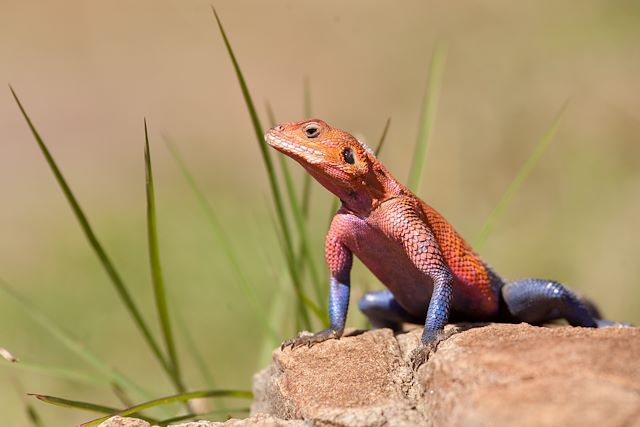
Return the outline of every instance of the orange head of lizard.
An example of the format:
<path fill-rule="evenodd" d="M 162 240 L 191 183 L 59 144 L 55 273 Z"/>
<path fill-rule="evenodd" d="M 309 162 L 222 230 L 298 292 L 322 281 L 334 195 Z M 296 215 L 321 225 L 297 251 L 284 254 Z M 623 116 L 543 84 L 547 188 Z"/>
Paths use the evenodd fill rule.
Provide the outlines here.
<path fill-rule="evenodd" d="M 314 178 L 348 205 L 355 204 L 371 203 L 373 199 L 381 198 L 384 192 L 376 172 L 380 172 L 381 166 L 377 161 L 372 150 L 347 132 L 332 127 L 322 120 L 312 119 L 296 123 L 286 123 L 276 126 L 268 131 L 265 136 L 266 141 L 269 145 L 300 163 Z"/>

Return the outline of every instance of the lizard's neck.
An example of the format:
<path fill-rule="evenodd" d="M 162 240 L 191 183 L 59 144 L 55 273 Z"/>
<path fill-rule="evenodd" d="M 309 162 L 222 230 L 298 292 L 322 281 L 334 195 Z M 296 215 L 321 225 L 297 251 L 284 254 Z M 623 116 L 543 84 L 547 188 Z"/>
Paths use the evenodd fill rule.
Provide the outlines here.
<path fill-rule="evenodd" d="M 366 217 L 383 202 L 391 198 L 405 194 L 409 191 L 401 184 L 378 162 L 371 169 L 368 174 L 357 181 L 351 182 L 336 182 L 326 175 L 320 176 L 310 171 L 319 182 L 326 188 L 337 196 L 341 201 L 344 208 L 362 217 Z"/>

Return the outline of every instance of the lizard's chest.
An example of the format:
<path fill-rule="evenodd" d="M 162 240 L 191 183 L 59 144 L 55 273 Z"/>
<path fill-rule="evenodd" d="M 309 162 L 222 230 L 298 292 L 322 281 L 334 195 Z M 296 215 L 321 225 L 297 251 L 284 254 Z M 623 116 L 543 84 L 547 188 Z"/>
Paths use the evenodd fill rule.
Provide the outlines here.
<path fill-rule="evenodd" d="M 374 220 L 353 217 L 352 222 L 351 232 L 346 235 L 345 244 L 365 265 L 394 295 L 397 301 L 408 311 L 417 316 L 423 316 L 426 311 L 432 290 L 432 281 L 430 277 L 418 270 L 408 257 L 401 242 L 387 235 L 377 226 Z"/>

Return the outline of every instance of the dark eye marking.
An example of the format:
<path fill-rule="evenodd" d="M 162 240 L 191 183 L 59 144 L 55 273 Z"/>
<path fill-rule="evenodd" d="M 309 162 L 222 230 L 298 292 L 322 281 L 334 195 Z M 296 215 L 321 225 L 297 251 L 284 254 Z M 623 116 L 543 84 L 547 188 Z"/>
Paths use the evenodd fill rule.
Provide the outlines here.
<path fill-rule="evenodd" d="M 345 147 L 342 153 L 344 161 L 350 164 L 354 164 L 355 162 L 353 151 L 351 150 L 352 149 L 347 147 L 346 149 Z"/>
<path fill-rule="evenodd" d="M 308 139 L 309 138 L 316 138 L 320 133 L 320 128 L 317 124 L 313 123 L 310 123 L 312 124 L 308 124 L 304 129 L 304 132 Z"/>

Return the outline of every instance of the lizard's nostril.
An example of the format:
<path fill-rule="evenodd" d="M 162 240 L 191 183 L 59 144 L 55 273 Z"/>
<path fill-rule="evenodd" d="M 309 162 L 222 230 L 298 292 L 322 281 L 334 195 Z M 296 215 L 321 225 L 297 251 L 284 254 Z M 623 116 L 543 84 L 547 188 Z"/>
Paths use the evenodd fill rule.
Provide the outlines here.
<path fill-rule="evenodd" d="M 274 128 L 278 131 L 282 131 L 284 130 L 284 126 L 282 125 L 278 125 Z"/>

